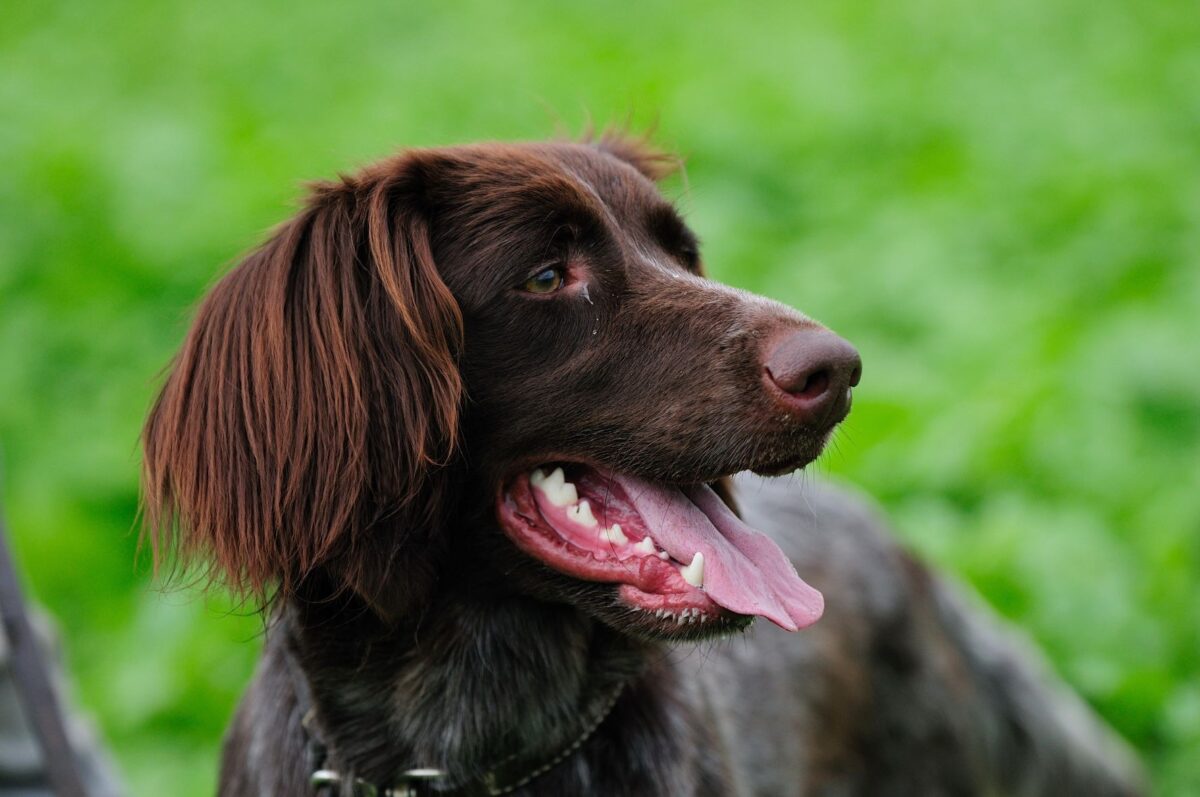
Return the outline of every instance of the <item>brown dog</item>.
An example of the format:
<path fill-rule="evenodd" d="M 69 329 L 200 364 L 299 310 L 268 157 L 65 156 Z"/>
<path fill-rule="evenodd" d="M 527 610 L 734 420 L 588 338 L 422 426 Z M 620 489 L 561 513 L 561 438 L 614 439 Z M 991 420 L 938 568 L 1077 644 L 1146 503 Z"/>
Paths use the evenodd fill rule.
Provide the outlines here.
<path fill-rule="evenodd" d="M 222 795 L 386 794 L 397 795 L 1124 795 L 1137 793 L 1135 770 L 1120 747 L 979 610 L 972 610 L 889 541 L 869 512 L 839 493 L 738 479 L 742 518 L 733 511 L 730 473 L 786 473 L 813 461 L 848 408 L 861 366 L 850 344 L 786 307 L 703 279 L 696 238 L 653 185 L 670 161 L 629 140 L 610 137 L 593 144 L 490 145 L 408 152 L 315 190 L 306 208 L 218 284 L 204 304 L 146 427 L 145 503 L 153 543 L 208 560 L 232 586 L 273 600 L 274 619 L 262 664 L 226 741 Z M 677 643 L 736 635 L 698 648 Z"/>

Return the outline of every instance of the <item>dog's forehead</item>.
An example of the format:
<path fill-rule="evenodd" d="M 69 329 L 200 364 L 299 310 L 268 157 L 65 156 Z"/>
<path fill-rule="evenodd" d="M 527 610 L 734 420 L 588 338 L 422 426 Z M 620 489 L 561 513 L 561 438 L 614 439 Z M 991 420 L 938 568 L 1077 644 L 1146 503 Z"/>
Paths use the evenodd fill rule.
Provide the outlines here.
<path fill-rule="evenodd" d="M 544 199 L 552 186 L 557 194 L 574 194 L 584 205 L 596 203 L 623 220 L 643 215 L 647 208 L 663 205 L 664 201 L 655 184 L 632 163 L 598 145 L 583 143 L 550 142 L 540 143 L 478 145 L 453 151 L 459 158 L 459 176 L 473 188 L 487 188 L 482 192 L 494 198 L 498 192 L 510 197 L 525 194 L 532 200 Z"/>
<path fill-rule="evenodd" d="M 549 247 L 560 245 L 567 237 L 588 245 L 603 242 L 617 246 L 623 267 L 678 270 L 681 266 L 663 259 L 663 243 L 689 236 L 672 205 L 660 194 L 655 183 L 631 161 L 596 144 L 556 143 L 488 144 L 442 150 L 429 173 L 428 189 L 436 196 L 435 250 L 439 253 L 445 277 L 461 299 L 484 298 L 496 287 L 523 275 L 529 262 L 545 259 Z M 506 264 L 501 267 L 480 270 L 481 263 Z"/>
<path fill-rule="evenodd" d="M 661 203 L 661 196 L 656 185 L 633 164 L 613 153 L 592 145 L 578 144 L 556 145 L 552 151 L 553 157 L 562 164 L 562 168 L 586 184 L 609 206 L 641 206 Z"/>

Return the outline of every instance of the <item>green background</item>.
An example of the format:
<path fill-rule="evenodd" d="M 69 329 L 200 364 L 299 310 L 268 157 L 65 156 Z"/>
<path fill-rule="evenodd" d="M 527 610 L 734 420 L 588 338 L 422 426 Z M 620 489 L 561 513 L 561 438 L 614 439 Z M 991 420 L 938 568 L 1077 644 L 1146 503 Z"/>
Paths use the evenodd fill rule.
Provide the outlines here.
<path fill-rule="evenodd" d="M 1143 753 L 1164 794 L 1200 794 L 1200 12 L 1193 2 L 899 0 L 732 3 L 334 3 L 142 0 L 54 3 L 9 0 L 0 23 L 0 444 L 4 445 L 4 499 L 31 591 L 58 616 L 81 701 L 103 729 L 136 795 L 209 795 L 221 731 L 254 663 L 261 624 L 226 598 L 154 591 L 145 561 L 135 566 L 139 422 L 205 286 L 295 207 L 301 182 L 351 168 L 403 146 L 578 133 L 589 120 L 658 124 L 657 141 L 687 156 L 687 181 L 668 185 L 705 241 L 707 262 L 717 278 L 788 301 L 834 327 L 861 347 L 866 371 L 850 421 L 815 470 L 859 485 L 883 501 L 905 541 L 972 584 L 1045 647 L 1058 670 Z"/>

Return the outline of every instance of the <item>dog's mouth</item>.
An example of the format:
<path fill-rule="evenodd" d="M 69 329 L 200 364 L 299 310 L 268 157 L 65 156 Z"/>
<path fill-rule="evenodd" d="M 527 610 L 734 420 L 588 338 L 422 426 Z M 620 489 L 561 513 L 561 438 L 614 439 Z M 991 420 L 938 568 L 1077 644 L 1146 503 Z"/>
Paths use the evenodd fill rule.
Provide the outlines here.
<path fill-rule="evenodd" d="M 746 526 L 707 484 L 677 486 L 646 481 L 629 475 L 578 464 L 547 465 L 509 479 L 498 500 L 498 516 L 508 535 L 522 551 L 563 573 L 585 581 L 618 584 L 621 601 L 665 624 L 716 624 L 743 616 L 761 616 L 792 632 L 814 623 L 823 614 L 823 596 L 799 577 L 788 558 L 771 538 Z"/>

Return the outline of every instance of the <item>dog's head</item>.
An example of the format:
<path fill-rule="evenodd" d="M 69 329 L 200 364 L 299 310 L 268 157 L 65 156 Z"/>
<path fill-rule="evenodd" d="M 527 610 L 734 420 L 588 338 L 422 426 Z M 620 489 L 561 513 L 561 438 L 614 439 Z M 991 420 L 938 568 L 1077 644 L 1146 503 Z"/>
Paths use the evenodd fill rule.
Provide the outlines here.
<path fill-rule="evenodd" d="M 145 485 L 148 530 L 156 548 L 178 536 L 183 553 L 201 555 L 235 586 L 289 596 L 317 572 L 355 590 L 386 614 L 409 608 L 430 594 L 457 559 L 494 561 L 523 591 L 573 603 L 620 630 L 648 635 L 697 635 L 741 626 L 756 614 L 792 630 L 816 621 L 823 605 L 770 540 L 743 525 L 722 498 L 721 478 L 736 471 L 787 472 L 812 461 L 847 410 L 860 367 L 854 348 L 815 323 L 780 304 L 710 282 L 702 276 L 697 239 L 654 185 L 670 162 L 629 139 L 608 138 L 589 144 L 488 145 L 408 152 L 315 190 L 305 209 L 221 281 L 207 297 L 146 426 Z"/>

